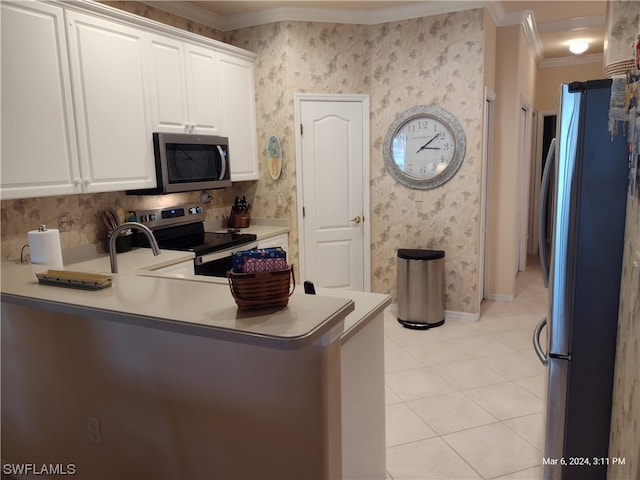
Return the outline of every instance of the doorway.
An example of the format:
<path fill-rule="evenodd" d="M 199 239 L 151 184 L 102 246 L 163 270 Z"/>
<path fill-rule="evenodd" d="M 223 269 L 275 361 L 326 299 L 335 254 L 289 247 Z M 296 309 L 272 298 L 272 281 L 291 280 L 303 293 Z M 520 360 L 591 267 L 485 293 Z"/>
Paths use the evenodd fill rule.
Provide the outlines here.
<path fill-rule="evenodd" d="M 294 119 L 296 127 L 296 165 L 300 267 L 301 281 L 310 280 L 317 286 L 369 292 L 371 283 L 370 274 L 369 162 L 369 97 L 365 95 L 333 95 L 295 94 L 294 99 Z"/>
<path fill-rule="evenodd" d="M 490 204 L 491 192 L 491 168 L 493 152 L 494 118 L 494 114 L 496 94 L 485 87 L 485 97 L 483 127 L 483 145 L 481 195 L 481 216 L 480 223 L 481 233 L 480 237 L 479 274 L 479 285 L 478 292 L 480 292 L 479 304 L 486 298 L 488 298 L 489 292 L 487 292 L 489 271 L 486 265 L 490 265 L 489 258 L 489 249 L 490 241 L 489 236 L 490 214 L 491 208 Z"/>
<path fill-rule="evenodd" d="M 517 231 L 516 237 L 517 241 L 516 250 L 516 269 L 515 274 L 526 269 L 529 231 L 529 198 L 531 173 L 530 172 L 531 166 L 532 110 L 531 105 L 524 99 L 521 100 L 520 123 L 520 131 L 519 174 L 518 187 L 519 197 L 517 209 L 516 225 Z"/>
<path fill-rule="evenodd" d="M 541 183 L 548 152 L 550 147 L 551 141 L 556 135 L 557 111 L 543 111 L 537 115 L 535 159 L 532 166 L 531 198 L 530 209 L 529 246 L 528 250 L 530 254 L 537 254 L 539 250 L 539 233 L 540 205 L 541 201 L 540 194 Z M 551 221 L 552 216 L 547 214 L 546 218 Z M 546 232 L 551 232 L 551 228 L 547 228 Z M 544 240 L 550 243 L 550 238 Z M 551 208 L 550 204 L 546 208 Z"/>

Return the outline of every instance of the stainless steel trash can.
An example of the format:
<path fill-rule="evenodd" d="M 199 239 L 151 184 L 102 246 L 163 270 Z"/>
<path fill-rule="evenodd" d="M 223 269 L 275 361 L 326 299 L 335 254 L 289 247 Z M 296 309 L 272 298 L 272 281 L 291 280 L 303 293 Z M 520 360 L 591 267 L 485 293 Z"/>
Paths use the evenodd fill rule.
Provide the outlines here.
<path fill-rule="evenodd" d="M 420 329 L 425 329 L 437 327 L 443 324 L 445 320 L 444 300 L 445 296 L 444 287 L 444 262 L 445 252 L 438 250 L 406 249 L 399 249 L 397 262 L 398 310 L 398 322 L 407 328 Z"/>

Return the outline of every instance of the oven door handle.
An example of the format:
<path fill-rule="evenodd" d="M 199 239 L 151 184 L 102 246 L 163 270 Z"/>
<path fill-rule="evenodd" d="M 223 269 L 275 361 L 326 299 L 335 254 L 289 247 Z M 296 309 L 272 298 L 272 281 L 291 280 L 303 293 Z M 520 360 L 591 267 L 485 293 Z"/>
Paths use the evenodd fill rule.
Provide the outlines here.
<path fill-rule="evenodd" d="M 227 257 L 234 252 L 241 250 L 248 250 L 257 248 L 257 241 L 252 241 L 254 242 L 247 243 L 223 250 L 195 257 L 195 265 L 198 266 Z"/>

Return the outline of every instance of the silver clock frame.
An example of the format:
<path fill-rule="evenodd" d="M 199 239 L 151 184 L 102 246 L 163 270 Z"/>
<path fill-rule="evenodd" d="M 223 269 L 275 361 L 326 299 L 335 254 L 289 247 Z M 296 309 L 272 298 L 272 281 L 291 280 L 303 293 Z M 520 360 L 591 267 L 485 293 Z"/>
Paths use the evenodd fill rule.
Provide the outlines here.
<path fill-rule="evenodd" d="M 456 174 L 463 162 L 466 150 L 466 137 L 461 123 L 451 113 L 436 105 L 419 105 L 410 108 L 398 114 L 390 125 L 384 138 L 383 145 L 383 153 L 386 166 L 389 171 L 396 180 L 408 187 L 416 189 L 432 189 L 442 185 L 448 181 Z M 434 118 L 443 123 L 451 130 L 454 140 L 454 154 L 450 163 L 442 172 L 430 179 L 422 179 L 410 176 L 399 168 L 393 158 L 392 148 L 393 140 L 404 125 L 418 117 L 429 117 Z"/>

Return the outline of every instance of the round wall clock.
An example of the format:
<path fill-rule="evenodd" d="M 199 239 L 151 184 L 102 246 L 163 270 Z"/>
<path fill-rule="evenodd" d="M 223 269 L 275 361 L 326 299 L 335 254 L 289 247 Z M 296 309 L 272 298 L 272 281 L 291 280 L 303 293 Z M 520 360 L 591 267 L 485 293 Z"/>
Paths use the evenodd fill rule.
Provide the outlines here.
<path fill-rule="evenodd" d="M 465 134 L 461 124 L 451 113 L 435 105 L 419 105 L 411 108 L 399 114 L 390 125 L 383 142 L 384 160 L 389 171 L 398 181 L 411 188 L 430 189 L 442 185 L 453 177 L 462 164 L 466 148 Z"/>

